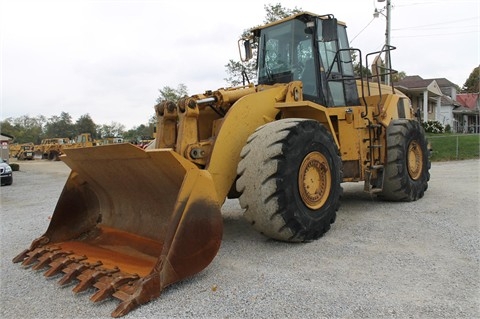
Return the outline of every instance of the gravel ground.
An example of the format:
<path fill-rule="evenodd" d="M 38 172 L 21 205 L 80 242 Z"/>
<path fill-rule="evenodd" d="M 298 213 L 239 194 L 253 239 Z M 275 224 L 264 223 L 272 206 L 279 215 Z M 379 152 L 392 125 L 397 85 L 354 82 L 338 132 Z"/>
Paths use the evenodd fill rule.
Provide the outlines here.
<path fill-rule="evenodd" d="M 363 192 L 363 184 L 344 184 L 344 196 L 336 222 L 324 237 L 312 243 L 290 244 L 270 240 L 255 232 L 242 218 L 242 212 L 237 200 L 228 200 L 222 209 L 225 229 L 222 245 L 216 258 L 204 271 L 165 290 L 160 298 L 133 311 L 123 318 L 480 318 L 480 279 L 479 159 L 456 162 L 432 163 L 430 186 L 424 198 L 414 203 L 390 203 L 379 201 Z M 119 302 L 111 299 L 96 305 L 88 300 L 94 290 L 76 295 L 71 291 L 72 286 L 60 287 L 55 283 L 59 278 L 45 279 L 41 272 L 26 270 L 10 261 L 46 230 L 51 215 L 69 172 L 63 162 L 30 161 L 20 163 L 21 170 L 14 173 L 14 185 L 1 188 L 0 318 L 107 318 Z"/>

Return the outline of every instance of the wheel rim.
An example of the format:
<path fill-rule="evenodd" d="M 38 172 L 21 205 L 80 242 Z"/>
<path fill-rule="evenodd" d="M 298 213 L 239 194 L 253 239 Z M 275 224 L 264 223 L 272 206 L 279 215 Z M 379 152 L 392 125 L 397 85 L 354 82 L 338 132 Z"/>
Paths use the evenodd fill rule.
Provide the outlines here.
<path fill-rule="evenodd" d="M 303 202 L 309 209 L 315 210 L 321 208 L 327 200 L 330 193 L 332 176 L 326 157 L 322 154 L 318 152 L 310 152 L 304 159 L 300 167 L 299 174 L 298 183 L 300 195 Z"/>
<path fill-rule="evenodd" d="M 421 148 L 417 141 L 411 141 L 408 148 L 407 159 L 407 166 L 408 172 L 410 176 L 413 180 L 417 180 L 420 178 L 423 168 L 423 152 L 422 154 Z"/>

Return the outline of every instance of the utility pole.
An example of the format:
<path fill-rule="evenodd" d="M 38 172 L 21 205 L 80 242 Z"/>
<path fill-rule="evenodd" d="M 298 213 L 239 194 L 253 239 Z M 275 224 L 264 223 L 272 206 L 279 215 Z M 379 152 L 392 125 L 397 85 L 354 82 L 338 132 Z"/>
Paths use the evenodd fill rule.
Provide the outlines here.
<path fill-rule="evenodd" d="M 387 0 L 386 7 L 386 32 L 385 34 L 387 50 L 389 49 L 390 43 L 391 23 L 391 0 Z M 391 62 L 389 58 L 390 54 L 390 52 L 389 51 L 387 55 L 386 53 L 386 66 L 387 70 L 391 70 Z M 385 83 L 386 85 L 390 85 L 390 74 L 386 74 L 385 79 Z"/>
<path fill-rule="evenodd" d="M 388 49 L 390 45 L 391 23 L 391 0 L 386 0 L 386 5 L 383 9 L 379 11 L 375 8 L 374 16 L 375 18 L 379 17 L 379 14 L 382 14 L 386 18 L 385 44 L 388 51 Z M 389 58 L 389 52 L 385 54 L 385 68 L 388 70 L 392 69 L 391 68 L 391 62 Z M 390 74 L 386 74 L 385 77 L 385 83 L 386 85 L 390 85 Z M 379 2 L 385 2 L 385 0 L 376 0 Z M 383 14 L 383 10 L 386 10 L 386 14 Z"/>

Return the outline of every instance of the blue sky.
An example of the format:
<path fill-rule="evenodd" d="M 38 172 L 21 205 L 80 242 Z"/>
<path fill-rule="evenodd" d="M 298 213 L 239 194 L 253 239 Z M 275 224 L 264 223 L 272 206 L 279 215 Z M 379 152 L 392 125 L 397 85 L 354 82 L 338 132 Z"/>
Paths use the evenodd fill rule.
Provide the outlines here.
<path fill-rule="evenodd" d="M 233 1 L 167 1 L 153 0 L 127 1 L 99 0 L 79 1 L 75 0 L 49 1 L 1 0 L 0 13 L 1 50 L 0 61 L 0 118 L 44 115 L 48 117 L 67 111 L 75 120 L 87 112 L 97 124 L 123 123 L 127 129 L 147 122 L 153 111 L 159 88 L 166 86 L 176 87 L 180 82 L 186 85 L 190 95 L 225 87 L 225 66 L 230 59 L 238 59 L 237 37 L 246 29 L 261 24 L 265 16 L 264 5 L 279 3 L 288 8 L 298 8 L 320 14 L 334 14 L 338 19 L 347 23 L 351 45 L 361 49 L 363 53 L 379 50 L 384 43 L 386 22 L 384 16 L 374 19 L 373 14 L 376 7 L 380 11 L 386 5 L 375 0 L 297 1 L 271 1 L 255 0 Z M 393 67 L 410 75 L 419 75 L 425 78 L 444 77 L 461 87 L 475 66 L 479 66 L 480 2 L 471 0 L 392 0 L 391 31 L 391 44 L 398 48 L 392 53 Z"/>

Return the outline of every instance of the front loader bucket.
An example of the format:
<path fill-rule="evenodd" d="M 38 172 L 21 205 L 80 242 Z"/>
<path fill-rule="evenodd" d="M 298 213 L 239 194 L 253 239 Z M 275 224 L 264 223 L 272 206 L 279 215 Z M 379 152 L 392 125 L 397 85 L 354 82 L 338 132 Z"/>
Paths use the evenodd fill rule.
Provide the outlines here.
<path fill-rule="evenodd" d="M 60 284 L 66 284 L 76 279 L 78 283 L 72 290 L 79 292 L 92 287 L 98 288 L 90 300 L 99 301 L 112 296 L 123 301 L 112 313 L 113 318 L 124 315 L 137 306 L 158 297 L 165 287 L 203 270 L 214 258 L 220 246 L 222 235 L 222 218 L 212 179 L 208 171 L 200 169 L 170 149 L 145 151 L 128 143 L 77 149 L 67 149 L 62 159 L 72 170 L 56 206 L 49 226 L 45 234 L 32 242 L 30 247 L 12 260 L 37 269 L 50 266 L 45 273 L 47 277 L 63 273 Z"/>

